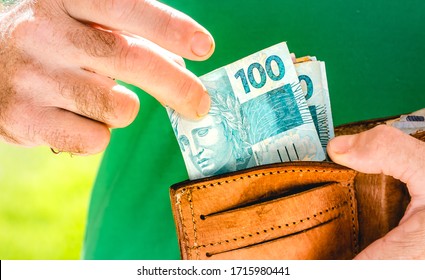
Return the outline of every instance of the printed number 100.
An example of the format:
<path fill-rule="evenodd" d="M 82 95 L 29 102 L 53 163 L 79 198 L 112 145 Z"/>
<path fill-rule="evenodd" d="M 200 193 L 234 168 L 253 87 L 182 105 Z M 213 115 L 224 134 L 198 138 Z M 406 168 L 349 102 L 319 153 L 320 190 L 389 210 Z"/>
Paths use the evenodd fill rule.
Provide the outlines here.
<path fill-rule="evenodd" d="M 236 79 L 240 78 L 246 94 L 251 92 L 250 85 L 255 88 L 262 88 L 265 84 L 267 80 L 267 76 L 274 81 L 279 81 L 284 77 L 285 73 L 285 67 L 283 62 L 281 58 L 275 55 L 271 55 L 266 59 L 264 68 L 260 63 L 255 62 L 251 64 L 248 68 L 246 74 L 244 69 L 238 70 L 234 76 Z M 272 66 L 273 61 L 277 66 L 277 73 L 274 72 Z M 261 80 L 257 81 L 254 75 L 254 72 L 257 72 Z"/>

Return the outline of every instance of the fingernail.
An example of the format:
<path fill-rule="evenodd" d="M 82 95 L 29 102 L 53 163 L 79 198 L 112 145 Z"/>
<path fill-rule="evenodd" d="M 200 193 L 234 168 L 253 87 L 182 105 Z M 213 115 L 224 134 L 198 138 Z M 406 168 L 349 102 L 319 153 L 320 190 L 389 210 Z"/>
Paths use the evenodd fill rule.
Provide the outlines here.
<path fill-rule="evenodd" d="M 199 103 L 197 111 L 197 115 L 198 117 L 202 117 L 208 114 L 209 110 L 210 110 L 211 100 L 208 94 L 209 93 L 205 93 L 201 99 L 200 103 Z"/>
<path fill-rule="evenodd" d="M 201 57 L 206 56 L 211 50 L 213 46 L 213 40 L 211 36 L 205 33 L 198 31 L 197 31 L 192 38 L 191 45 L 191 49 L 194 54 Z"/>
<path fill-rule="evenodd" d="M 338 154 L 343 154 L 348 153 L 351 149 L 353 145 L 355 139 L 355 135 L 343 135 L 345 136 L 340 136 L 333 139 L 329 142 L 329 148 L 331 152 Z"/>

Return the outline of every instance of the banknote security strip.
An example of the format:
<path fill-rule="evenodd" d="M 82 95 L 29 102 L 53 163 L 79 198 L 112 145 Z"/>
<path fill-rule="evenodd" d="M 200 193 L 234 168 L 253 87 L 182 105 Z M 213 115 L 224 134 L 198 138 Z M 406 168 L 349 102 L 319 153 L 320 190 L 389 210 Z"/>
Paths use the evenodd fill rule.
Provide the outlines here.
<path fill-rule="evenodd" d="M 334 135 L 328 87 L 324 61 L 319 61 L 314 57 L 304 57 L 296 59 L 290 54 L 286 43 L 282 42 L 222 67 L 200 77 L 211 98 L 211 108 L 208 115 L 198 120 L 187 120 L 171 109 L 167 108 L 172 127 L 181 150 L 189 177 L 192 180 L 277 162 L 302 161 L 322 161 L 326 159 L 326 145 Z"/>

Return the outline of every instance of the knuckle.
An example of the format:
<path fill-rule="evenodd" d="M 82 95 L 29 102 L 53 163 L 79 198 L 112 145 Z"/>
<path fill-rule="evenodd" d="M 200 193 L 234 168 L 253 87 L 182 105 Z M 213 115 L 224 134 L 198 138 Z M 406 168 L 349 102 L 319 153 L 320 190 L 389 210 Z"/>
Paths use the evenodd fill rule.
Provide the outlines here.
<path fill-rule="evenodd" d="M 123 91 L 115 88 L 116 84 L 109 81 L 104 80 L 98 83 L 83 78 L 79 78 L 65 73 L 60 73 L 54 78 L 58 86 L 58 92 L 66 99 L 70 100 L 75 106 L 76 113 L 108 125 L 112 127 L 121 127 L 129 125 L 134 119 L 139 109 L 139 102 L 138 97 L 134 93 L 122 92 Z"/>
<path fill-rule="evenodd" d="M 128 0 L 124 1 L 120 0 L 108 0 L 106 1 L 95 1 L 97 2 L 101 2 L 97 5 L 101 10 L 102 8 L 104 13 L 109 15 L 111 19 L 122 20 L 124 19 L 127 20 L 135 15 L 135 11 L 140 11 L 140 8 L 144 8 L 139 4 L 142 4 L 146 1 Z"/>
<path fill-rule="evenodd" d="M 114 116 L 114 100 L 110 89 L 99 85 L 86 84 L 73 85 L 73 91 L 75 98 L 75 102 L 78 110 L 84 115 L 97 120 L 104 122 L 108 119 Z"/>
<path fill-rule="evenodd" d="M 108 119 L 113 119 L 115 116 L 115 109 L 116 105 L 114 99 L 114 95 L 111 88 L 105 85 L 92 82 L 92 81 L 82 78 L 82 79 L 66 73 L 60 73 L 55 75 L 54 79 L 56 81 L 59 94 L 65 98 L 72 101 L 78 113 L 87 117 L 103 122 L 107 122 Z"/>
<path fill-rule="evenodd" d="M 387 143 L 392 143 L 393 141 L 397 141 L 400 136 L 402 132 L 395 128 L 385 125 L 382 124 L 377 126 L 371 130 L 369 134 L 370 140 L 375 146 L 380 147 L 382 144 Z"/>
<path fill-rule="evenodd" d="M 112 32 L 105 31 L 90 27 L 82 28 L 74 29 L 67 31 L 66 36 L 67 40 L 77 48 L 82 50 L 90 56 L 95 57 L 110 57 L 115 55 L 120 42 L 120 37 Z"/>
<path fill-rule="evenodd" d="M 372 130 L 374 130 L 376 134 L 380 135 L 385 134 L 383 135 L 390 134 L 394 134 L 397 130 L 387 125 L 381 124 L 377 126 Z"/>
<path fill-rule="evenodd" d="M 132 72 L 140 69 L 142 64 L 149 64 L 150 58 L 152 55 L 148 53 L 145 55 L 142 54 L 139 48 L 136 43 L 132 42 L 127 42 L 129 43 L 124 43 L 120 44 L 118 48 L 117 47 L 118 53 L 114 62 L 115 69 L 117 69 L 117 71 Z M 144 59 L 142 60 L 142 56 Z"/>
<path fill-rule="evenodd" d="M 178 85 L 177 86 L 178 90 L 176 96 L 177 105 L 180 107 L 186 107 L 196 103 L 198 99 L 199 101 L 200 96 L 197 94 L 199 87 L 198 83 L 194 80 L 192 79 L 186 78 L 180 80 Z"/>
<path fill-rule="evenodd" d="M 175 12 L 175 11 L 168 9 L 162 11 L 162 15 L 159 19 L 159 21 L 157 25 L 157 32 L 160 32 L 160 34 L 165 34 L 165 36 L 169 37 L 173 35 L 172 29 L 173 29 L 174 18 L 176 17 Z"/>
<path fill-rule="evenodd" d="M 181 44 L 186 43 L 187 38 L 185 36 L 186 32 L 182 32 L 182 30 L 187 30 L 186 26 L 181 25 L 185 23 L 182 21 L 182 17 L 181 13 L 173 9 L 164 9 L 160 12 L 162 13 L 158 19 L 158 23 L 156 26 L 155 34 L 162 34 L 166 42 L 174 44 Z"/>

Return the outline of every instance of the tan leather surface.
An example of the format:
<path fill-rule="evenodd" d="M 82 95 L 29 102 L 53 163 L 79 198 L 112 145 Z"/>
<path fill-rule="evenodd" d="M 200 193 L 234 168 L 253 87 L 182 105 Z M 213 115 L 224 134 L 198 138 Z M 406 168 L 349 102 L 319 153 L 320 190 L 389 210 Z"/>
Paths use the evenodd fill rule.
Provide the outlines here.
<path fill-rule="evenodd" d="M 377 239 L 383 236 L 389 231 L 396 226 L 402 217 L 409 201 L 411 200 L 405 184 L 391 177 L 380 174 L 372 175 L 359 173 L 356 177 L 355 184 L 359 211 L 358 215 L 360 230 L 361 233 L 359 243 L 360 251 Z"/>
<path fill-rule="evenodd" d="M 194 181 L 184 185 L 176 186 L 172 189 L 171 194 L 175 217 L 177 221 L 182 259 L 341 259 L 352 258 L 358 251 L 358 235 L 357 206 L 354 189 L 354 180 L 356 172 L 331 163 L 319 162 L 300 162 L 289 164 L 285 163 L 272 165 L 209 180 Z M 332 245 L 340 244 L 339 248 Z"/>
<path fill-rule="evenodd" d="M 410 198 L 405 185 L 394 178 L 380 174 L 374 175 L 363 174 L 330 162 L 294 162 L 269 165 L 200 180 L 182 182 L 171 187 L 170 194 L 182 258 L 187 259 L 351 259 L 361 250 L 396 226 L 403 215 Z M 337 135 L 357 133 L 384 123 L 388 118 L 345 125 L 334 129 Z M 413 136 L 424 141 L 425 133 L 421 132 Z"/>

